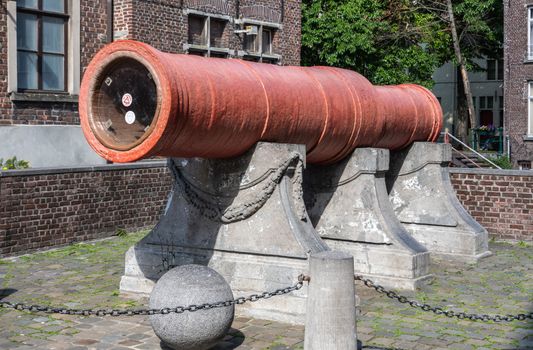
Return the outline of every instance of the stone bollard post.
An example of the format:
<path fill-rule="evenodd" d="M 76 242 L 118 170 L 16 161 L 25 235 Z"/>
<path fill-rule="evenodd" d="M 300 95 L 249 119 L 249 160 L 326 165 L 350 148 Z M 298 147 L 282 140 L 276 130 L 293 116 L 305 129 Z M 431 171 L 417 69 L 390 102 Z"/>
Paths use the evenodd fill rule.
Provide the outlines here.
<path fill-rule="evenodd" d="M 310 279 L 309 283 L 306 316 L 304 350 L 357 350 L 354 272 L 354 266 L 353 257 L 347 253 L 336 251 L 325 251 L 310 255 L 309 264 L 309 271 Z"/>

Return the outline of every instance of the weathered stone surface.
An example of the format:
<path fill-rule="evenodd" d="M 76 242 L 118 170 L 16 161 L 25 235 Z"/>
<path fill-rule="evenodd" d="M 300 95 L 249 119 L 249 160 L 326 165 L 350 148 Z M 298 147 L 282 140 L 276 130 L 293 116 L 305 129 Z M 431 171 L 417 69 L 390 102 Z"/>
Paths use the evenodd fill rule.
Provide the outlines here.
<path fill-rule="evenodd" d="M 475 261 L 490 254 L 488 250 L 488 232 L 472 218 L 459 202 L 451 185 L 448 169 L 448 165 L 451 159 L 451 147 L 447 144 L 417 142 L 406 149 L 391 153 L 391 162 L 390 169 L 387 173 L 387 188 L 394 211 L 401 222 L 417 241 L 423 245 L 433 254 L 466 261 Z"/>
<path fill-rule="evenodd" d="M 309 165 L 304 173 L 304 196 L 309 215 L 318 233 L 332 249 L 346 251 L 353 255 L 355 270 L 358 274 L 363 274 L 386 286 L 405 289 L 414 289 L 423 280 L 429 277 L 429 252 L 409 235 L 397 219 L 389 201 L 385 181 L 385 174 L 389 165 L 389 151 L 384 149 L 370 148 L 359 148 L 347 159 L 337 164 L 324 167 Z"/>
<path fill-rule="evenodd" d="M 233 299 L 233 294 L 230 287 L 221 275 L 209 267 L 198 265 L 184 265 L 172 269 L 163 275 L 156 284 L 150 296 L 149 306 L 153 309 L 174 308 L 178 306 L 199 305 L 206 303 L 215 303 Z M 222 340 L 228 332 L 233 321 L 234 315 L 234 305 L 226 307 L 201 310 L 195 312 L 173 313 L 162 315 L 150 315 L 150 321 L 157 336 L 168 346 L 174 349 L 187 350 L 202 350 L 210 348 Z"/>
<path fill-rule="evenodd" d="M 303 146 L 271 143 L 259 143 L 252 150 L 240 157 L 222 160 L 190 159 L 172 159 L 169 164 L 174 176 L 174 184 L 165 213 L 152 232 L 127 253 L 125 273 L 121 282 L 121 291 L 149 294 L 154 281 L 170 268 L 191 263 L 210 266 L 225 277 L 235 294 L 249 294 L 282 288 L 294 283 L 298 275 L 307 271 L 307 253 L 324 251 L 329 249 L 313 228 L 305 210 L 301 186 L 305 152 Z M 305 308 L 305 294 L 300 291 L 282 299 L 274 298 L 248 305 L 241 309 L 241 313 L 261 318 L 290 322 L 303 323 Z"/>
<path fill-rule="evenodd" d="M 304 350 L 357 350 L 356 324 L 356 315 L 354 311 L 356 306 L 355 287 L 353 281 L 354 267 L 353 258 L 350 254 L 337 251 L 327 251 L 310 255 L 309 262 L 310 266 L 309 271 L 311 278 L 309 282 L 306 317 Z"/>

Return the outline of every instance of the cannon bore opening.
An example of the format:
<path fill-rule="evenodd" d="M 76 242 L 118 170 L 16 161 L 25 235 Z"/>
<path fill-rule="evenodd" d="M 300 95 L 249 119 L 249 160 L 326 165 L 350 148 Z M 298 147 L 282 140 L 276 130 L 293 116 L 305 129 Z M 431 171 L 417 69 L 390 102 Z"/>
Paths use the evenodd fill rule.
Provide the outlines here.
<path fill-rule="evenodd" d="M 157 86 L 153 76 L 147 68 L 137 60 L 127 57 L 120 57 L 104 67 L 99 75 L 95 85 L 90 104 L 90 111 L 91 127 L 95 135 L 103 144 L 112 149 L 119 150 L 128 150 L 138 145 L 150 134 L 155 123 L 158 100 Z"/>

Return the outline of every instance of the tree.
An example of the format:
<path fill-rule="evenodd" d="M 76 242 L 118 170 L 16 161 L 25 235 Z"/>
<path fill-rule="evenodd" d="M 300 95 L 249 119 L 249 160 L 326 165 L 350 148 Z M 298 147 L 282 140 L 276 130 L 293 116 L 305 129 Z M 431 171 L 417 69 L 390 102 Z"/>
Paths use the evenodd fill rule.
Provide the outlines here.
<path fill-rule="evenodd" d="M 330 65 L 358 71 L 375 84 L 395 84 L 407 82 L 418 83 L 429 87 L 433 84 L 431 75 L 442 61 L 440 48 L 448 35 L 439 31 L 441 24 L 432 12 L 413 11 L 412 1 L 402 0 L 345 0 L 341 1 L 329 0 L 304 0 L 302 6 L 302 64 L 307 65 Z"/>
<path fill-rule="evenodd" d="M 468 82 L 468 70 L 477 69 L 474 59 L 483 57 L 500 58 L 503 38 L 503 4 L 496 0 L 303 0 L 302 9 L 302 65 L 329 65 L 357 70 L 375 84 L 417 83 L 430 88 L 433 84 L 432 75 L 435 70 L 447 61 L 452 61 L 460 67 L 463 92 L 461 110 L 458 115 L 462 138 L 466 140 L 467 121 L 470 117 L 471 125 L 475 127 L 472 98 Z"/>
<path fill-rule="evenodd" d="M 502 57 L 503 29 L 503 5 L 501 1 L 495 0 L 422 0 L 417 3 L 419 10 L 433 14 L 443 22 L 444 29 L 450 33 L 453 52 L 443 53 L 459 67 L 459 101 L 457 115 L 457 135 L 465 142 L 467 138 L 468 128 L 468 119 L 472 128 L 476 126 L 475 112 L 468 74 L 469 70 L 480 70 L 473 60 L 484 57 L 498 59 Z"/>

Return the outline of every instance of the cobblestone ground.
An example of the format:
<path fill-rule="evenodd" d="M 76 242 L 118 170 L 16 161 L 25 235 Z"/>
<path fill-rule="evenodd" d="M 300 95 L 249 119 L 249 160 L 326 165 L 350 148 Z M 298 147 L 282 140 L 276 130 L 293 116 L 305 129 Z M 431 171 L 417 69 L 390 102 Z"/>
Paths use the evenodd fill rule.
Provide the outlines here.
<path fill-rule="evenodd" d="M 10 294 L 5 300 L 47 305 L 51 304 L 73 308 L 115 308 L 143 306 L 147 301 L 128 300 L 119 295 L 118 286 L 122 271 L 125 250 L 143 236 L 143 232 L 98 242 L 74 245 L 66 248 L 9 259 L 0 260 L 0 292 Z M 413 309 L 388 299 L 359 284 L 357 288 L 361 301 L 361 314 L 358 321 L 358 336 L 366 349 L 533 349 L 533 321 L 506 323 L 485 323 L 451 319 Z M 524 313 L 533 311 L 533 248 L 523 244 L 491 243 L 492 256 L 475 265 L 456 264 L 440 261 L 433 262 L 432 270 L 435 278 L 418 291 L 406 294 L 422 302 L 455 310 L 492 314 Z M 0 349 L 160 349 L 159 341 L 153 334 L 147 318 L 137 317 L 106 318 L 35 314 L 0 308 Z M 230 333 L 217 349 L 303 349 L 303 327 L 246 318 L 236 318 Z"/>

